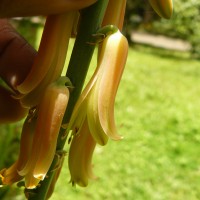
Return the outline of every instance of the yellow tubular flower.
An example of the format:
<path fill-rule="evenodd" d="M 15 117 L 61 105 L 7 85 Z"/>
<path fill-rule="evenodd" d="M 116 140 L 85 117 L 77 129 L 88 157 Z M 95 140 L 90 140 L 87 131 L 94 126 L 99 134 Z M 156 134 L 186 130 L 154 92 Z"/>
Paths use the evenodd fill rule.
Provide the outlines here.
<path fill-rule="evenodd" d="M 25 176 L 25 188 L 29 189 L 33 189 L 37 187 L 40 181 L 40 179 L 36 179 L 33 175 L 31 171 Z"/>
<path fill-rule="evenodd" d="M 37 87 L 51 68 L 63 68 L 67 51 L 69 39 L 70 39 L 72 26 L 73 24 L 73 20 L 75 13 L 73 12 L 67 12 L 69 13 L 58 15 L 52 15 L 48 16 L 45 25 L 40 45 L 38 52 L 31 70 L 26 78 L 21 84 L 17 86 L 17 89 L 20 93 L 25 94 L 30 92 Z"/>
<path fill-rule="evenodd" d="M 43 100 L 44 105 L 43 106 L 49 101 L 50 101 L 49 106 L 47 111 L 46 109 L 45 115 L 48 116 L 45 124 L 37 124 L 39 125 L 42 136 L 41 140 L 42 140 L 40 151 L 38 155 L 37 161 L 33 172 L 34 177 L 43 180 L 53 160 L 55 154 L 56 148 L 57 139 L 61 125 L 64 114 L 68 103 L 69 97 L 69 89 L 64 85 L 58 85 L 54 83 L 48 87 L 45 93 L 44 102 Z"/>
<path fill-rule="evenodd" d="M 7 89 L 2 86 L 0 86 L 0 124 L 3 123 L 10 123 L 18 121 L 22 119 L 27 115 L 28 111 L 28 110 L 22 107 L 19 100 L 16 99 L 12 97 L 15 94 L 11 92 L 13 91 Z"/>
<path fill-rule="evenodd" d="M 72 116 L 68 125 L 67 131 L 72 130 L 78 134 L 82 128 L 81 127 L 85 118 L 87 118 L 89 129 L 95 141 L 96 142 L 101 145 L 105 145 L 109 138 L 116 140 L 122 138 L 118 135 L 114 119 L 114 106 L 115 98 L 120 80 L 122 75 L 125 64 L 127 57 L 128 47 L 128 43 L 125 37 L 120 33 L 122 32 L 118 31 L 117 32 L 106 37 L 106 38 L 103 42 L 102 47 L 99 58 L 98 63 L 97 69 L 92 78 L 83 91 L 75 106 Z"/>
<path fill-rule="evenodd" d="M 9 169 L 4 169 L 0 171 L 0 177 L 3 185 L 12 185 L 12 184 L 17 182 L 23 179 L 23 177 L 18 174 L 17 170 L 17 166 L 18 162 L 15 162 L 15 163 L 8 168 Z"/>
<path fill-rule="evenodd" d="M 118 136 L 115 124 L 114 117 L 114 106 L 115 98 L 117 91 L 126 62 L 128 51 L 128 43 L 126 38 L 119 31 L 107 37 L 104 42 L 101 50 L 102 54 L 100 56 L 100 64 L 99 68 L 102 68 L 102 72 L 97 81 L 96 86 L 94 89 L 94 97 L 93 101 L 98 103 L 97 104 L 93 103 L 92 105 L 92 99 L 89 105 L 88 110 L 98 112 L 99 121 L 101 125 L 103 130 L 110 138 L 114 139 L 118 139 L 122 138 Z M 90 119 L 89 124 L 90 126 Z M 105 42 L 105 47 L 104 45 Z"/>
<path fill-rule="evenodd" d="M 31 150 L 34 134 L 36 123 L 36 118 L 34 118 L 29 121 L 29 119 L 28 117 L 24 123 L 21 136 L 20 147 L 20 151 L 18 159 L 17 170 L 18 171 L 22 169 L 25 166 L 29 159 L 30 158 Z"/>
<path fill-rule="evenodd" d="M 69 124 L 67 126 L 66 133 L 62 136 L 64 137 L 68 136 L 68 134 L 70 130 L 76 130 L 74 131 L 78 133 L 78 132 L 84 121 L 86 116 L 87 104 L 88 95 L 91 89 L 95 83 L 97 79 L 97 74 L 98 70 L 96 68 L 96 70 L 92 77 L 86 86 L 82 93 L 79 97 L 77 101 L 73 110 Z"/>
<path fill-rule="evenodd" d="M 64 66 L 68 45 L 68 44 L 73 26 L 73 20 L 77 13 L 75 12 L 72 12 L 61 15 L 49 16 L 49 22 L 48 24 L 53 31 L 48 31 L 49 37 L 43 40 L 43 47 L 41 43 L 41 52 L 38 56 L 34 66 L 36 69 L 32 70 L 26 80 L 20 85 L 16 88 L 22 93 L 29 93 L 20 99 L 21 103 L 24 107 L 32 107 L 38 105 L 45 89 L 49 84 L 57 79 L 61 74 Z M 52 20 L 56 26 L 54 28 L 50 23 Z M 41 67 L 42 68 L 47 68 L 42 71 Z M 45 77 L 43 74 L 45 71 Z M 53 39 L 52 37 L 53 34 Z M 40 53 L 40 49 L 39 52 Z"/>
<path fill-rule="evenodd" d="M 89 6 L 97 1 L 98 0 L 50 0 L 52 1 L 46 0 L 11 0 L 13 1 L 5 0 L 1 0 L 0 3 L 0 17 L 3 18 L 25 16 L 26 16 L 47 15 L 65 13 L 64 12 L 72 10 L 78 10 Z"/>
<path fill-rule="evenodd" d="M 33 138 L 35 125 L 35 119 L 33 119 L 30 123 L 27 118 L 23 126 L 20 144 L 20 151 L 18 159 L 12 166 L 7 169 L 2 170 L 1 173 L 2 183 L 5 185 L 10 185 L 23 179 L 23 176 L 21 176 L 18 174 L 18 170 L 25 166 L 29 158 L 32 145 Z"/>
<path fill-rule="evenodd" d="M 171 18 L 173 11 L 173 0 L 149 0 L 149 2 L 158 15 L 162 17 L 167 19 Z"/>
<path fill-rule="evenodd" d="M 103 20 L 102 27 L 108 25 L 114 25 L 118 27 L 120 31 L 122 30 L 123 26 L 125 12 L 126 4 L 126 0 L 109 0 L 109 1 L 104 18 Z"/>
<path fill-rule="evenodd" d="M 91 135 L 88 125 L 88 123 L 86 119 L 85 119 L 80 131 L 79 130 L 79 134 L 74 134 L 72 142 L 70 147 L 69 154 L 69 168 L 71 176 L 71 181 L 73 185 L 77 184 L 80 186 L 84 187 L 88 185 L 88 179 L 90 178 L 94 178 L 92 171 L 92 164 L 91 164 L 93 152 L 95 148 L 96 144 L 96 143 Z"/>
<path fill-rule="evenodd" d="M 97 68 L 91 79 L 87 85 L 86 86 L 79 98 L 75 106 L 69 123 L 67 127 L 66 133 L 69 133 L 70 130 L 72 130 L 77 134 L 79 134 L 80 131 L 85 119 L 88 115 L 88 114 L 87 110 L 92 88 L 94 87 L 98 77 L 99 72 L 99 68 Z M 94 134 L 94 138 L 97 143 L 101 145 L 105 145 L 106 144 L 108 140 L 108 136 L 104 133 L 100 124 L 97 125 L 99 126 L 92 126 L 98 124 L 92 123 L 90 123 L 90 132 L 93 132 Z M 95 117 L 99 114 L 95 112 L 96 113 L 91 113 L 94 114 L 91 118 L 92 121 L 97 119 Z"/>
<path fill-rule="evenodd" d="M 38 109 L 38 115 L 34 137 L 30 157 L 26 165 L 19 172 L 20 176 L 25 176 L 25 185 L 29 188 L 33 188 L 37 186 L 38 180 L 43 180 L 53 160 L 55 154 L 57 139 L 66 107 L 68 102 L 69 96 L 69 90 L 64 84 L 66 81 L 65 77 L 64 77 L 49 85 L 46 90 Z"/>
<path fill-rule="evenodd" d="M 122 75 L 126 60 L 128 51 L 128 43 L 125 37 L 118 30 L 116 33 L 112 34 L 105 39 L 102 46 L 101 53 L 99 59 L 99 72 L 97 80 L 91 91 L 91 95 L 88 101 L 88 107 L 87 111 L 88 115 L 88 124 L 91 129 L 91 133 L 95 139 L 97 137 L 97 133 L 94 132 L 95 126 L 98 131 L 100 131 L 99 134 L 104 132 L 104 134 L 113 139 L 117 140 L 121 138 L 117 133 L 114 118 L 114 106 L 115 98 L 120 80 Z"/>

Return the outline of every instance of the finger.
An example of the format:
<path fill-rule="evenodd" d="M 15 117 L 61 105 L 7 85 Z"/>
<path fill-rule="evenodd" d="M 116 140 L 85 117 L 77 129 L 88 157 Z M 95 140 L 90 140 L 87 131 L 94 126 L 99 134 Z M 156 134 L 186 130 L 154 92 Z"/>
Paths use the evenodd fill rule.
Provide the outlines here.
<path fill-rule="evenodd" d="M 21 83 L 25 78 L 29 72 L 33 63 L 33 61 L 36 55 L 36 52 L 33 47 L 30 46 L 26 40 L 19 35 L 9 23 L 8 20 L 4 19 L 0 19 L 0 76 L 11 88 L 15 88 L 15 86 Z"/>
<path fill-rule="evenodd" d="M 19 100 L 13 98 L 12 95 L 13 95 L 12 92 L 1 86 L 0 87 L 0 124 L 11 123 L 16 122 L 22 119 L 26 116 L 28 111 L 27 109 L 22 107 L 19 101 Z"/>
<path fill-rule="evenodd" d="M 69 10 L 78 10 L 88 6 L 96 2 L 97 0 L 46 0 L 11 0 L 13 1 L 7 0 L 1 0 L 0 3 L 0 17 L 11 17 L 24 16 L 45 15 L 56 14 L 65 12 Z"/>

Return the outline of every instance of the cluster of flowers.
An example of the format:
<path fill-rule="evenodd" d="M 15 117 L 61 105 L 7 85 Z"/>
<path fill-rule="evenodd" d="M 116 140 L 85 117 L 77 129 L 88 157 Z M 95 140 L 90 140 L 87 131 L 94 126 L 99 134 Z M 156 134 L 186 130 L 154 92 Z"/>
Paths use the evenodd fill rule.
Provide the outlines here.
<path fill-rule="evenodd" d="M 21 81 L 20 71 L 14 76 L 4 77 L 10 88 L 9 90 L 0 85 L 0 96 L 5 106 L 0 107 L 1 111 L 0 122 L 4 123 L 16 121 L 26 117 L 22 131 L 19 156 L 16 162 L 10 167 L 0 171 L 1 178 L 4 185 L 9 185 L 24 179 L 26 188 L 31 189 L 37 187 L 40 181 L 44 180 L 52 162 L 56 152 L 56 144 L 60 128 L 63 122 L 63 117 L 70 97 L 69 84 L 67 78 L 61 76 L 67 52 L 69 40 L 80 16 L 79 10 L 96 2 L 96 0 L 68 0 L 66 5 L 62 7 L 65 11 L 63 14 L 47 15 L 46 21 L 39 49 L 33 64 L 30 68 L 29 74 Z M 91 79 L 86 86 L 79 98 L 75 106 L 69 122 L 66 127 L 66 136 L 70 137 L 69 159 L 68 160 L 72 183 L 82 186 L 86 186 L 89 179 L 93 177 L 91 160 L 96 144 L 105 145 L 109 138 L 116 140 L 121 138 L 117 132 L 114 117 L 114 104 L 117 91 L 127 58 L 128 48 L 128 42 L 121 32 L 125 12 L 126 0 L 109 0 L 108 6 L 101 26 L 112 25 L 117 27 L 103 37 L 105 37 L 99 44 L 99 49 L 97 67 Z M 49 4 L 44 1 L 25 1 L 24 6 L 19 6 L 15 10 L 16 2 L 12 4 L 9 0 L 11 9 L 5 12 L 5 16 L 23 16 L 44 14 L 45 4 L 49 5 L 48 9 L 53 10 L 56 3 Z M 172 1 L 149 0 L 153 7 L 159 15 L 169 18 L 172 12 Z M 7 113 L 7 106 L 13 105 L 13 112 Z M 33 7 L 28 13 L 26 7 Z"/>

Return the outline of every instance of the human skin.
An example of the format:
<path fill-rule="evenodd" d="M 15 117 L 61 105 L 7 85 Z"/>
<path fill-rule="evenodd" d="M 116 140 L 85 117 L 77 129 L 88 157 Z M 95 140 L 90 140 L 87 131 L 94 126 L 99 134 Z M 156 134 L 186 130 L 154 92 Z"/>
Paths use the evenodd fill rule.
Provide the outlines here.
<path fill-rule="evenodd" d="M 24 80 L 30 70 L 31 67 L 33 63 L 33 61 L 36 55 L 36 52 L 34 48 L 30 45 L 28 43 L 24 38 L 17 33 L 17 32 L 11 25 L 7 19 L 0 19 L 0 77 L 12 88 L 13 88 Z"/>
<path fill-rule="evenodd" d="M 98 0 L 47 0 L 1 0 L 0 3 L 0 17 L 7 17 L 5 18 L 12 17 L 17 17 L 30 16 L 43 15 L 58 14 L 71 10 L 79 10 L 83 8 L 87 7 L 96 2 Z"/>
<path fill-rule="evenodd" d="M 36 51 L 31 47 L 23 37 L 19 35 L 9 23 L 7 19 L 2 19 L 5 18 L 18 17 L 29 16 L 42 15 L 46 16 L 47 15 L 58 14 L 69 11 L 74 10 L 78 10 L 89 6 L 97 1 L 97 0 L 43 0 L 1 0 L 0 3 L 0 76 L 10 87 L 14 89 L 16 85 L 19 85 L 25 78 L 30 70 L 34 59 L 36 55 Z"/>

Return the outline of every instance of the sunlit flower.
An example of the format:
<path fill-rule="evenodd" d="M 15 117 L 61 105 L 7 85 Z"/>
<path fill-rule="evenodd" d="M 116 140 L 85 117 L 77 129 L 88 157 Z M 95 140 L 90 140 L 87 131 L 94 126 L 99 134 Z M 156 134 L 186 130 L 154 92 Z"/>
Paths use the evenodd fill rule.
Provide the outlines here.
<path fill-rule="evenodd" d="M 123 26 L 125 12 L 126 4 L 127 0 L 109 0 L 108 4 L 103 21 L 102 26 L 110 25 L 114 25 L 118 27 L 120 31 L 122 30 Z"/>
<path fill-rule="evenodd" d="M 157 13 L 160 16 L 164 18 L 168 18 L 167 19 L 171 18 L 173 11 L 173 0 L 149 0 L 150 3 L 153 8 Z"/>
<path fill-rule="evenodd" d="M 32 188 L 34 185 L 35 179 L 40 180 L 44 179 L 49 169 L 54 157 L 56 149 L 57 139 L 61 125 L 64 114 L 68 103 L 69 95 L 69 90 L 64 84 L 66 81 L 66 77 L 64 77 L 49 85 L 46 90 L 38 109 L 36 126 L 31 150 L 30 157 L 28 161 L 24 167 L 20 170 L 18 172 L 21 176 L 25 176 L 25 183 L 27 188 Z"/>
<path fill-rule="evenodd" d="M 103 42 L 96 71 L 80 96 L 76 104 L 70 121 L 67 130 L 67 134 L 71 129 L 72 131 L 69 141 L 73 137 L 70 148 L 69 155 L 69 167 L 71 175 L 71 180 L 73 184 L 77 184 L 81 186 L 87 186 L 89 177 L 92 177 L 91 168 L 91 161 L 93 152 L 96 144 L 105 145 L 109 138 L 116 140 L 122 139 L 117 132 L 114 117 L 114 106 L 115 98 L 127 57 L 128 45 L 126 38 L 122 35 L 120 31 L 107 36 Z"/>
<path fill-rule="evenodd" d="M 80 129 L 79 134 L 73 133 L 73 137 L 69 152 L 69 168 L 71 176 L 71 181 L 73 185 L 77 184 L 80 186 L 84 187 L 88 185 L 88 179 L 93 178 L 94 178 L 94 176 L 92 172 L 92 162 L 91 164 L 93 152 L 95 148 L 96 144 L 90 132 L 90 130 L 88 126 L 88 121 L 85 119 Z"/>
<path fill-rule="evenodd" d="M 24 123 L 21 136 L 20 146 L 20 150 L 18 158 L 16 162 L 8 168 L 0 171 L 1 181 L 3 185 L 10 185 L 23 179 L 23 176 L 20 176 L 18 172 L 18 170 L 19 170 L 25 166 L 29 159 L 29 155 L 30 156 L 33 139 L 35 126 L 36 120 L 35 118 L 30 121 L 29 121 L 28 117 Z"/>
<path fill-rule="evenodd" d="M 49 85 L 46 90 L 38 107 L 34 113 L 33 111 L 33 116 L 28 116 L 24 124 L 22 132 L 20 147 L 20 152 L 18 160 L 9 168 L 1 171 L 2 184 L 9 185 L 22 179 L 25 178 L 25 188 L 32 189 L 36 187 L 40 181 L 44 179 L 49 169 L 54 157 L 56 150 L 57 139 L 63 118 L 68 103 L 69 95 L 69 90 L 65 85 L 67 77 L 62 77 L 55 82 Z"/>
<path fill-rule="evenodd" d="M 31 70 L 24 81 L 15 88 L 21 95 L 20 99 L 21 103 L 24 107 L 30 107 L 37 106 L 41 100 L 41 98 L 46 88 L 50 83 L 54 81 L 60 77 L 63 69 L 66 57 L 68 46 L 69 41 L 73 27 L 73 20 L 77 13 L 74 11 L 59 15 L 54 15 L 48 16 L 46 22 L 43 33 L 38 53 L 35 59 Z"/>
<path fill-rule="evenodd" d="M 103 42 L 98 64 L 97 68 L 93 76 L 81 95 L 75 107 L 70 121 L 68 127 L 68 131 L 71 129 L 76 131 L 78 133 L 86 117 L 87 117 L 89 129 L 94 139 L 98 144 L 103 145 L 107 144 L 108 137 L 118 141 L 121 137 L 118 135 L 115 123 L 114 116 L 114 106 L 115 98 L 119 84 L 123 71 L 127 57 L 128 45 L 126 38 L 118 30 L 117 32 L 108 36 Z"/>

